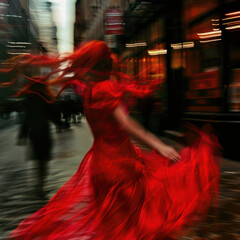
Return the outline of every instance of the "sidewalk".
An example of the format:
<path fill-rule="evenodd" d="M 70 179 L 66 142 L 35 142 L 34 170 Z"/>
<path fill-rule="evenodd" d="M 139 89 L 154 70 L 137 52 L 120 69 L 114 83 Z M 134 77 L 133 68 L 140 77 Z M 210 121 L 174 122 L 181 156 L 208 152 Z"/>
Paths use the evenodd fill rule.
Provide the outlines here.
<path fill-rule="evenodd" d="M 1 119 L 0 117 L 0 129 L 6 128 L 7 127 L 15 123 L 16 121 L 15 116 L 10 116 L 9 119 Z"/>
<path fill-rule="evenodd" d="M 22 219 L 35 212 L 46 204 L 50 198 L 52 198 L 58 190 L 77 170 L 81 161 L 86 153 L 92 145 L 92 137 L 89 129 L 84 119 L 81 124 L 75 124 L 69 129 L 59 134 L 56 133 L 55 126 L 52 126 L 52 133 L 54 142 L 53 153 L 53 158 L 49 163 L 49 171 L 46 184 L 46 190 L 47 194 L 45 200 L 42 198 L 36 195 L 35 188 L 36 178 L 34 161 L 26 161 L 27 147 L 25 146 L 17 146 L 15 143 L 19 125 L 13 124 L 0 130 L 0 199 L 0 240 L 5 240 L 9 234 L 19 223 Z"/>
<path fill-rule="evenodd" d="M 31 161 L 25 161 L 25 152 L 24 148 L 14 145 L 16 137 L 18 125 L 12 125 L 5 129 L 1 130 L 0 139 L 1 144 L 0 147 L 1 152 L 0 159 L 0 232 L 0 240 L 5 240 L 9 234 L 23 218 L 36 211 L 47 203 L 48 200 L 43 200 L 36 197 L 33 193 L 33 187 L 35 179 L 34 172 L 34 167 Z M 224 158 L 221 170 L 220 205 L 218 217 L 215 211 L 210 211 L 206 220 L 202 223 L 197 225 L 193 228 L 187 228 L 177 240 L 240 240 L 240 163 Z M 92 144 L 92 135 L 84 118 L 82 124 L 75 124 L 67 131 L 57 134 L 53 127 L 54 145 L 54 157 L 49 166 L 49 173 L 47 183 L 48 198 L 50 199 L 56 192 L 76 171 L 82 159 Z M 161 137 L 161 139 L 177 148 L 183 147 L 180 144 L 168 137 Z"/>

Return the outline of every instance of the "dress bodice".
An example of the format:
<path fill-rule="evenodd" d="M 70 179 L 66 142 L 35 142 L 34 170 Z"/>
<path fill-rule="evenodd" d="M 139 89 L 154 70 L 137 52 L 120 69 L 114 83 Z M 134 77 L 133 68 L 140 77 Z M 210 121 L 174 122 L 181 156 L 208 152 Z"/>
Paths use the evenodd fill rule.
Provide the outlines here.
<path fill-rule="evenodd" d="M 129 140 L 128 136 L 125 131 L 121 127 L 112 114 L 113 110 L 119 105 L 122 104 L 122 94 L 116 83 L 109 80 L 105 80 L 105 81 L 97 83 L 93 85 L 88 88 L 85 97 L 85 114 L 93 134 L 95 141 L 101 141 L 107 144 L 121 143 L 125 141 Z"/>

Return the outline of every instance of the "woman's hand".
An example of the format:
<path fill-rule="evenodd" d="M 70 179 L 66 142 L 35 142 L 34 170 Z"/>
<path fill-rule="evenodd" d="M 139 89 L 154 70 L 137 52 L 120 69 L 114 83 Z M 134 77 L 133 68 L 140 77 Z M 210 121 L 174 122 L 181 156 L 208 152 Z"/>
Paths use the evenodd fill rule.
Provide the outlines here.
<path fill-rule="evenodd" d="M 164 144 L 160 146 L 156 149 L 163 157 L 168 158 L 175 162 L 178 162 L 180 160 L 180 156 L 174 148 L 168 145 Z"/>

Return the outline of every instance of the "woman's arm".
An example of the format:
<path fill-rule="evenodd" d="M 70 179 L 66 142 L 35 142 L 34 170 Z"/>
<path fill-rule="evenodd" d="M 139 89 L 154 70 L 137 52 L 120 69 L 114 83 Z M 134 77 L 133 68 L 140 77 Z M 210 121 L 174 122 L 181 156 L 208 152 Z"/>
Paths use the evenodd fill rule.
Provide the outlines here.
<path fill-rule="evenodd" d="M 114 110 L 113 115 L 117 121 L 128 133 L 130 135 L 136 138 L 143 143 L 150 147 L 154 149 L 162 155 L 167 158 L 169 158 L 177 162 L 180 158 L 179 154 L 175 151 L 175 149 L 168 145 L 164 143 L 157 137 L 148 131 L 144 128 L 136 121 L 125 113 L 123 106 L 120 105 Z"/>

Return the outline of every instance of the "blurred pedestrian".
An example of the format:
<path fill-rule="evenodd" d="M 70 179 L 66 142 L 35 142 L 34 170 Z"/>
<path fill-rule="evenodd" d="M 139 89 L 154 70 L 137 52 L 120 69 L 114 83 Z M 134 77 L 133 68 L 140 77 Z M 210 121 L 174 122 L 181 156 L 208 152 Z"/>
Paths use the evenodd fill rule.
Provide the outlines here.
<path fill-rule="evenodd" d="M 61 100 L 57 100 L 53 102 L 52 105 L 53 110 L 54 114 L 55 118 L 54 116 L 55 122 L 54 120 L 56 131 L 56 133 L 60 133 L 64 127 L 64 123 L 62 121 L 62 102 Z"/>
<path fill-rule="evenodd" d="M 30 153 L 28 158 L 35 161 L 37 172 L 36 171 L 37 179 L 36 189 L 39 195 L 44 195 L 44 185 L 47 174 L 47 165 L 51 158 L 52 142 L 51 131 L 49 121 L 57 122 L 57 120 L 53 106 L 45 100 L 53 101 L 53 95 L 50 90 L 48 86 L 40 83 L 34 83 L 23 91 L 22 91 L 21 95 L 25 97 L 24 102 L 24 117 L 21 124 L 19 132 L 17 144 L 20 145 L 26 144 L 28 138 L 29 139 L 30 147 Z M 44 96 L 44 99 L 40 96 Z"/>
<path fill-rule="evenodd" d="M 54 59 L 42 57 L 28 56 L 26 63 L 37 65 L 52 65 L 65 61 L 69 63 L 58 78 L 50 81 L 49 84 L 63 84 L 63 89 L 71 85 L 76 92 L 84 96 L 85 115 L 94 136 L 93 145 L 82 161 L 77 171 L 73 176 L 56 194 L 47 205 L 23 221 L 10 236 L 11 239 L 52 239 L 125 240 L 162 240 L 175 236 L 187 225 L 192 224 L 199 218 L 205 215 L 213 199 L 218 195 L 219 171 L 213 154 L 216 144 L 210 137 L 199 130 L 199 140 L 179 153 L 172 147 L 164 143 L 157 137 L 149 132 L 127 114 L 123 106 L 123 97 L 125 93 L 136 96 L 140 98 L 149 94 L 156 88 L 155 82 L 142 84 L 120 73 L 112 73 L 113 61 L 110 50 L 106 43 L 101 41 L 91 41 L 65 58 L 58 58 Z M 153 152 L 146 152 L 133 145 L 129 136 L 133 136 L 153 149 Z M 115 80 L 111 80 L 111 74 L 118 74 Z M 43 77 L 41 81 L 46 81 L 47 77 Z"/>
<path fill-rule="evenodd" d="M 61 103 L 61 110 L 63 115 L 64 121 L 64 125 L 66 129 L 69 129 L 71 126 L 71 122 L 72 110 L 73 102 L 70 95 L 66 95 L 65 94 L 64 99 Z"/>

